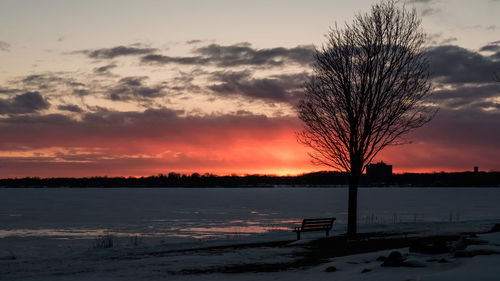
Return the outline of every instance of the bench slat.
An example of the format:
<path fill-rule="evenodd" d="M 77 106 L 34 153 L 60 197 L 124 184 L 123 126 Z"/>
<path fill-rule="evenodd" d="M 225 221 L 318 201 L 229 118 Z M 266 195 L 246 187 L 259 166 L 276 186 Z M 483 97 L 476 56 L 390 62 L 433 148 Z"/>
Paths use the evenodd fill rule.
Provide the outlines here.
<path fill-rule="evenodd" d="M 302 227 L 327 227 L 333 225 L 330 223 L 317 223 L 313 224 L 303 224 Z"/>
<path fill-rule="evenodd" d="M 316 223 L 305 223 L 302 225 L 330 225 L 333 223 L 331 222 L 324 222 L 318 223 L 314 222 Z"/>
<path fill-rule="evenodd" d="M 304 228 L 306 229 L 301 229 L 301 231 L 320 231 L 327 230 L 330 228 Z"/>

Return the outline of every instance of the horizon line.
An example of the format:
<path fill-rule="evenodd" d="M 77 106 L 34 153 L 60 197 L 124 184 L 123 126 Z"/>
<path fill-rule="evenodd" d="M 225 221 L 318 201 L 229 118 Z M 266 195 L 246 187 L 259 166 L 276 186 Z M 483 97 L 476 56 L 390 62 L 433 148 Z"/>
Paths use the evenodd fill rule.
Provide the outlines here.
<path fill-rule="evenodd" d="M 293 174 L 262 173 L 227 173 L 225 174 L 209 173 L 210 172 L 202 173 L 195 172 L 191 173 L 186 173 L 171 171 L 171 172 L 146 175 L 103 175 L 81 176 L 77 177 L 71 176 L 54 176 L 44 177 L 33 175 L 35 176 L 13 177 L 0 177 L 0 180 L 17 179 L 46 179 L 69 178 L 73 179 L 94 178 L 137 178 L 135 179 L 144 178 L 166 176 L 167 178 L 169 174 L 176 174 L 182 177 L 183 176 L 192 177 L 195 173 L 200 177 L 207 177 L 211 176 L 218 177 L 245 177 L 249 176 L 272 177 L 298 177 L 310 174 L 319 173 L 348 173 L 344 171 L 322 170 L 307 172 Z M 445 171 L 429 171 L 407 172 L 393 172 L 392 175 L 417 174 L 438 174 L 445 173 L 449 174 L 458 173 L 474 173 L 474 170 L 451 170 Z M 489 170 L 478 171 L 478 173 L 498 173 L 500 170 L 491 169 Z M 366 172 L 362 174 L 366 176 Z"/>

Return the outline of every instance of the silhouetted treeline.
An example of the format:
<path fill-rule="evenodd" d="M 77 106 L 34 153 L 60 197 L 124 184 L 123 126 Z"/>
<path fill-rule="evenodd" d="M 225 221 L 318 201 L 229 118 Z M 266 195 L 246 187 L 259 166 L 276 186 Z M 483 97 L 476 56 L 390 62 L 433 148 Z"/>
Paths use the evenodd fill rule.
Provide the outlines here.
<path fill-rule="evenodd" d="M 389 184 L 401 186 L 419 186 L 423 187 L 427 186 L 438 187 L 474 187 L 495 186 L 500 187 L 500 172 L 468 172 L 446 173 L 415 173 L 397 174 L 393 175 Z"/>
<path fill-rule="evenodd" d="M 176 173 L 162 174 L 155 176 L 137 178 L 133 177 L 99 177 L 77 178 L 40 178 L 32 177 L 28 178 L 0 179 L 0 187 L 264 187 L 287 186 L 342 186 L 347 184 L 347 174 L 338 172 L 327 172 L 323 171 L 295 176 L 245 175 L 247 176 L 218 176 L 210 174 L 201 175 L 197 173 L 190 175 L 184 175 Z M 375 179 L 368 179 L 364 174 L 361 180 L 361 186 L 401 186 L 430 187 L 471 187 L 500 186 L 500 172 L 462 172 L 460 173 L 431 173 L 419 174 L 415 173 L 395 174 L 389 179 L 382 181 Z"/>

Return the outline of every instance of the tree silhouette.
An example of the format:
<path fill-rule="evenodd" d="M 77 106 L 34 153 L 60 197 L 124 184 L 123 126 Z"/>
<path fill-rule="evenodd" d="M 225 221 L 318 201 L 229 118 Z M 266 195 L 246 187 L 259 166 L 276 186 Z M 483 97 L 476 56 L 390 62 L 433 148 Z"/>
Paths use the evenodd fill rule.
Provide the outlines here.
<path fill-rule="evenodd" d="M 341 171 L 349 172 L 348 223 L 348 234 L 355 234 L 357 230 L 357 190 L 360 177 L 364 169 L 383 148 L 390 144 L 404 143 L 402 136 L 430 121 L 436 111 L 422 104 L 432 88 L 429 79 L 429 64 L 422 52 L 425 35 L 420 26 L 420 21 L 414 9 L 410 11 L 397 7 L 394 1 L 386 1 L 372 6 L 370 13 L 356 15 L 352 24 L 347 24 L 342 28 L 335 26 L 327 35 L 327 44 L 316 50 L 313 73 L 305 86 L 305 94 L 298 106 L 298 116 L 303 122 L 303 130 L 298 133 L 298 141 L 312 148 L 310 155 L 315 163 L 327 165 Z"/>

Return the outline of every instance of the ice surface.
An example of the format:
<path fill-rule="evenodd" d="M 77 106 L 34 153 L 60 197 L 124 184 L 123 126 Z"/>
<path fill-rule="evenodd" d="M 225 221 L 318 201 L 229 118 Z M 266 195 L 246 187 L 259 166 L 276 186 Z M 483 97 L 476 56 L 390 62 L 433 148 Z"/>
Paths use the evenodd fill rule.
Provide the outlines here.
<path fill-rule="evenodd" d="M 0 239 L 0 249 L 15 251 L 20 256 L 51 255 L 89 247 L 95 237 L 109 232 L 121 239 L 120 244 L 126 244 L 129 236 L 141 236 L 146 244 L 173 243 L 195 243 L 199 241 L 241 238 L 249 235 L 256 236 L 263 233 L 286 232 L 281 236 L 286 239 L 295 239 L 288 231 L 306 217 L 337 217 L 332 235 L 344 232 L 346 228 L 347 188 L 339 188 L 168 188 L 26 188 L 4 189 L 0 190 Z M 361 188 L 359 192 L 359 231 L 397 231 L 409 233 L 416 232 L 456 232 L 466 227 L 468 231 L 485 229 L 500 218 L 500 189 L 494 188 Z M 304 233 L 304 238 L 315 237 L 315 234 Z"/>

